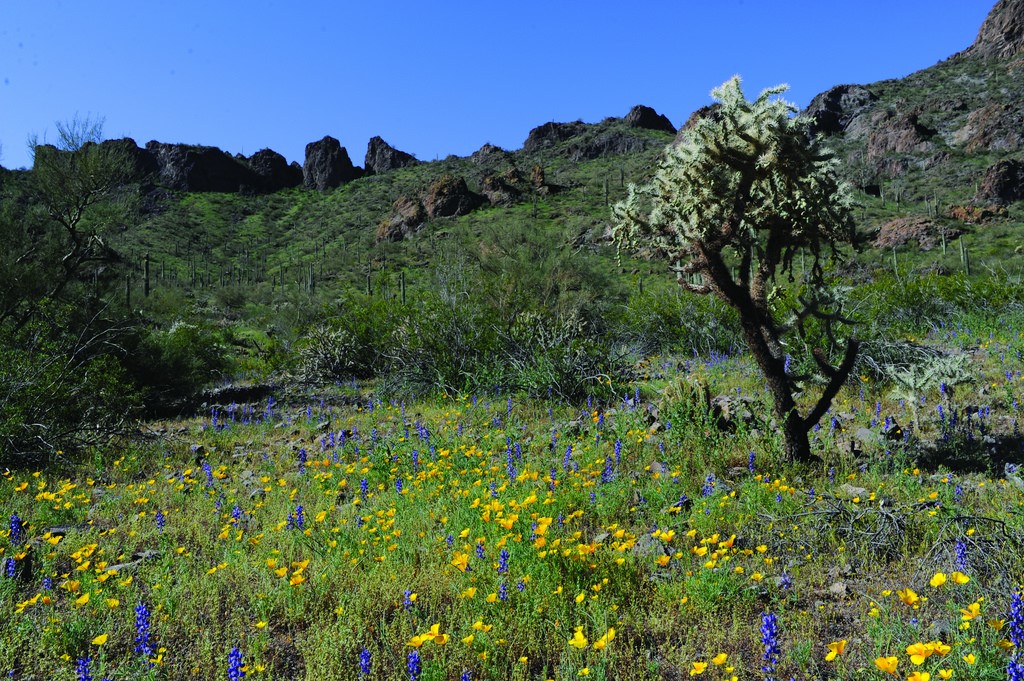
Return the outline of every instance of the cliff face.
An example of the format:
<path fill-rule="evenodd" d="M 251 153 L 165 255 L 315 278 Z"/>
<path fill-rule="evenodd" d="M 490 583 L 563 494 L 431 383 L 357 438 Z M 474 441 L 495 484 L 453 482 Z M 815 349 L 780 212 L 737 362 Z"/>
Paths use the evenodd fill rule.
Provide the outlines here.
<path fill-rule="evenodd" d="M 963 55 L 985 59 L 1004 59 L 1014 57 L 1024 48 L 1024 0 L 999 0 L 983 24 L 974 43 Z"/>

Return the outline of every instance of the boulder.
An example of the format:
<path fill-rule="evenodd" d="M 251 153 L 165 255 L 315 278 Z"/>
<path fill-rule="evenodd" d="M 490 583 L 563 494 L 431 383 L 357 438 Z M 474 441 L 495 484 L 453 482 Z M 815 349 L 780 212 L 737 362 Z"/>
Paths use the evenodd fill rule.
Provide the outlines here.
<path fill-rule="evenodd" d="M 855 117 L 873 104 L 879 98 L 861 85 L 839 85 L 815 96 L 802 114 L 811 120 L 809 131 L 812 135 L 820 133 L 826 135 L 841 134 Z"/>
<path fill-rule="evenodd" d="M 330 136 L 326 136 L 320 140 L 306 144 L 305 161 L 303 168 L 303 183 L 306 188 L 321 191 L 337 187 L 355 179 L 359 176 L 359 172 L 353 165 L 345 148 L 341 146 L 338 140 Z"/>
<path fill-rule="evenodd" d="M 237 192 L 244 187 L 253 187 L 256 183 L 255 176 L 248 167 L 225 152 L 215 147 L 160 143 L 152 140 L 146 146 L 146 151 L 152 155 L 158 167 L 158 182 L 171 189 L 189 192 Z"/>
<path fill-rule="evenodd" d="M 962 230 L 951 228 L 944 228 L 931 219 L 920 216 L 907 216 L 893 219 L 883 224 L 874 242 L 875 246 L 879 248 L 888 248 L 901 247 L 913 241 L 917 242 L 922 251 L 929 250 L 941 242 L 943 229 L 945 229 L 945 237 L 947 242 L 956 239 L 962 234 Z"/>
<path fill-rule="evenodd" d="M 258 183 L 260 191 L 273 192 L 302 185 L 303 178 L 301 170 L 297 164 L 289 165 L 282 155 L 270 149 L 263 149 L 252 155 L 247 161 L 250 168 Z"/>
<path fill-rule="evenodd" d="M 871 131 L 868 136 L 867 147 L 867 158 L 869 162 L 887 162 L 892 154 L 919 154 L 929 152 L 935 147 L 931 140 L 937 132 L 921 124 L 916 114 L 884 110 L 874 113 L 871 118 Z"/>
<path fill-rule="evenodd" d="M 364 164 L 366 174 L 379 174 L 400 168 L 416 165 L 420 162 L 412 155 L 392 147 L 379 136 L 375 136 L 369 141 Z"/>
<path fill-rule="evenodd" d="M 377 225 L 376 241 L 401 241 L 419 229 L 427 219 L 427 213 L 422 203 L 419 199 L 406 196 L 401 196 L 393 203 L 390 214 Z"/>
<path fill-rule="evenodd" d="M 623 121 L 631 127 L 654 130 L 658 130 L 674 134 L 676 133 L 676 129 L 671 122 L 666 116 L 659 114 L 652 108 L 641 105 L 637 105 L 632 108 Z"/>
<path fill-rule="evenodd" d="M 463 178 L 445 173 L 431 185 L 423 202 L 427 213 L 430 218 L 443 217 L 451 217 L 464 215 L 479 207 L 484 201 L 482 197 L 470 191 Z"/>
<path fill-rule="evenodd" d="M 419 230 L 427 218 L 426 210 L 419 199 L 407 196 L 401 196 L 393 203 L 390 213 L 378 225 L 376 237 L 377 241 L 400 241 Z"/>
<path fill-rule="evenodd" d="M 999 204 L 1007 204 L 1024 199 L 1024 161 L 1016 160 L 1004 160 L 996 163 L 988 168 L 985 173 L 975 199 L 978 202 L 993 202 Z"/>
<path fill-rule="evenodd" d="M 949 217 L 967 224 L 979 224 L 993 220 L 1002 219 L 1006 218 L 1008 214 L 1007 209 L 1001 205 L 982 206 L 976 205 L 962 205 L 956 204 L 949 207 L 948 213 Z"/>
<path fill-rule="evenodd" d="M 489 175 L 484 178 L 481 189 L 482 193 L 491 205 L 509 206 L 517 202 L 522 198 L 522 188 L 525 184 L 525 180 L 515 167 L 498 175 Z"/>
<path fill-rule="evenodd" d="M 548 122 L 531 130 L 523 146 L 523 151 L 527 153 L 534 153 L 546 148 L 552 147 L 585 132 L 588 126 L 581 121 L 562 123 Z"/>
<path fill-rule="evenodd" d="M 998 0 L 981 27 L 974 43 L 965 51 L 964 56 L 986 59 L 1008 58 L 1014 56 L 1024 48 L 1024 0 Z"/>

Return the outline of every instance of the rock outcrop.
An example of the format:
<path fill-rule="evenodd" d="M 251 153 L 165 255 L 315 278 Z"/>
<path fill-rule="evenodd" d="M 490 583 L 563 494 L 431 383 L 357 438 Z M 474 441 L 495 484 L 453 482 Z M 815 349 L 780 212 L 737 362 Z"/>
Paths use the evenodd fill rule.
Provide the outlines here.
<path fill-rule="evenodd" d="M 588 126 L 581 121 L 562 123 L 548 122 L 531 130 L 523 146 L 523 151 L 527 153 L 534 153 L 546 148 L 552 147 L 585 132 Z"/>
<path fill-rule="evenodd" d="M 974 43 L 964 52 L 964 56 L 986 59 L 996 59 L 1013 57 L 1024 48 L 1024 0 L 998 0 L 981 27 Z"/>
<path fill-rule="evenodd" d="M 839 85 L 815 96 L 802 114 L 812 120 L 808 131 L 812 134 L 834 135 L 843 133 L 854 118 L 872 105 L 878 98 L 865 87 L 858 85 Z"/>
<path fill-rule="evenodd" d="M 638 128 L 664 131 L 672 134 L 676 134 L 676 129 L 671 122 L 666 116 L 657 113 L 653 108 L 641 105 L 635 105 L 626 116 L 624 120 L 628 126 Z"/>
<path fill-rule="evenodd" d="M 489 175 L 485 177 L 482 183 L 481 191 L 491 205 L 499 205 L 506 206 L 514 204 L 521 200 L 525 184 L 525 180 L 516 168 L 511 168 L 503 173 L 496 175 Z"/>
<path fill-rule="evenodd" d="M 702 118 L 709 117 L 713 120 L 720 119 L 720 115 L 721 104 L 716 102 L 712 104 L 700 107 L 691 114 L 677 133 L 676 140 L 684 133 L 694 127 Z"/>
<path fill-rule="evenodd" d="M 138 146 L 134 139 L 127 138 L 112 140 L 106 140 L 100 143 L 100 147 L 122 155 L 128 161 L 128 182 L 138 182 L 159 172 L 159 166 L 154 155 Z"/>
<path fill-rule="evenodd" d="M 405 167 L 416 165 L 420 162 L 412 155 L 396 149 L 390 145 L 379 136 L 375 136 L 369 141 L 364 164 L 364 171 L 368 174 L 378 174 Z"/>
<path fill-rule="evenodd" d="M 659 144 L 644 137 L 629 134 L 619 129 L 611 128 L 575 142 L 570 143 L 567 154 L 569 159 L 576 162 L 590 160 L 609 155 L 619 155 L 633 153 L 643 150 L 653 144 Z"/>
<path fill-rule="evenodd" d="M 157 178 L 159 183 L 170 189 L 189 192 L 239 192 L 255 186 L 255 177 L 249 167 L 216 147 L 170 144 L 150 141 L 144 149 L 153 156 L 158 167 Z"/>
<path fill-rule="evenodd" d="M 393 203 L 389 215 L 378 224 L 376 236 L 377 241 L 401 241 L 420 229 L 427 218 L 427 212 L 421 201 L 417 198 L 402 196 Z"/>
<path fill-rule="evenodd" d="M 282 155 L 270 149 L 263 149 L 252 155 L 247 162 L 258 184 L 258 190 L 265 192 L 273 192 L 298 186 L 303 183 L 303 176 L 301 168 L 295 163 L 289 165 Z"/>
<path fill-rule="evenodd" d="M 449 174 L 445 174 L 432 183 L 423 202 L 427 214 L 430 218 L 443 217 L 452 217 L 464 215 L 478 208 L 485 201 L 481 196 L 470 191 L 463 178 Z"/>
<path fill-rule="evenodd" d="M 337 139 L 330 136 L 326 136 L 320 140 L 306 144 L 305 161 L 303 167 L 303 183 L 306 188 L 322 191 L 336 187 L 355 179 L 359 176 L 359 172 L 353 165 L 346 150 Z"/>
<path fill-rule="evenodd" d="M 937 132 L 921 124 L 916 114 L 885 110 L 874 112 L 871 116 L 871 129 L 867 141 L 867 160 L 877 165 L 884 165 L 890 169 L 890 174 L 898 174 L 906 169 L 905 165 L 893 164 L 891 156 L 895 154 L 918 154 L 927 153 L 935 149 L 931 139 Z"/>
<path fill-rule="evenodd" d="M 1024 161 L 1016 160 L 1002 160 L 987 168 L 975 198 L 976 202 L 992 202 L 1003 205 L 1017 201 L 1024 200 Z"/>
<path fill-rule="evenodd" d="M 1016 151 L 1024 147 L 1024 112 L 1018 103 L 1016 106 L 1003 103 L 991 102 L 969 113 L 965 123 L 952 136 L 952 143 L 962 147 L 967 153 L 990 152 L 1009 152 Z"/>
<path fill-rule="evenodd" d="M 902 247 L 915 240 L 921 250 L 926 251 L 931 249 L 940 244 L 945 229 L 944 236 L 947 242 L 957 238 L 962 234 L 962 230 L 951 228 L 945 228 L 929 218 L 917 216 L 895 218 L 882 225 L 874 242 L 875 246 L 879 248 L 889 248 Z"/>

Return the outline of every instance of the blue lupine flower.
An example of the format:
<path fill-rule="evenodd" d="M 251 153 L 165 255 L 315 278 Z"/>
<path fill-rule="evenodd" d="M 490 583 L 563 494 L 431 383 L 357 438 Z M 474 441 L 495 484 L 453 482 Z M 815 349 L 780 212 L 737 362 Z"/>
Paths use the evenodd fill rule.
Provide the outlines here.
<path fill-rule="evenodd" d="M 157 510 L 155 516 L 155 520 L 158 531 L 162 535 L 165 524 L 165 515 L 161 510 Z"/>
<path fill-rule="evenodd" d="M 707 497 L 711 496 L 714 492 L 715 482 L 715 475 L 711 472 L 707 477 L 704 485 L 702 488 L 702 496 Z"/>
<path fill-rule="evenodd" d="M 748 471 L 753 475 L 756 471 L 755 459 L 756 455 L 755 451 L 751 450 L 748 457 Z"/>
<path fill-rule="evenodd" d="M 24 526 L 20 517 L 14 512 L 10 517 L 10 540 L 12 544 L 21 544 L 24 538 Z"/>
<path fill-rule="evenodd" d="M 497 570 L 497 574 L 505 574 L 508 570 L 509 552 L 503 548 L 499 555 L 499 560 Z"/>
<path fill-rule="evenodd" d="M 155 651 L 150 639 L 150 612 L 148 606 L 141 600 L 135 608 L 136 622 L 135 652 L 141 654 L 147 658 L 147 663 L 149 657 L 153 655 Z"/>
<path fill-rule="evenodd" d="M 90 667 L 91 663 L 91 658 L 87 657 L 77 659 L 76 668 L 76 672 L 78 677 L 78 681 L 93 681 Z"/>
<path fill-rule="evenodd" d="M 772 613 L 764 613 L 762 617 L 762 623 L 760 629 L 764 651 L 763 657 L 764 663 L 762 670 L 765 674 L 766 681 L 770 679 L 779 660 L 780 653 L 780 649 L 778 637 L 778 625 L 776 616 Z"/>
<path fill-rule="evenodd" d="M 460 681 L 472 681 L 472 675 L 470 671 L 471 670 L 464 670 L 460 678 Z"/>
<path fill-rule="evenodd" d="M 422 668 L 419 650 L 413 649 L 408 655 L 407 670 L 410 681 L 418 681 Z"/>
<path fill-rule="evenodd" d="M 360 494 L 361 498 L 365 500 L 367 498 L 368 490 L 368 482 L 365 478 L 360 481 Z"/>
<path fill-rule="evenodd" d="M 372 659 L 370 651 L 366 648 L 363 648 L 359 655 L 359 671 L 360 677 L 366 677 L 370 675 L 372 667 Z"/>
<path fill-rule="evenodd" d="M 227 674 L 230 681 L 240 681 L 245 678 L 246 674 L 243 668 L 244 666 L 241 651 L 235 646 L 228 655 L 228 670 Z"/>
<path fill-rule="evenodd" d="M 503 601 L 507 601 L 508 595 L 507 585 L 504 580 L 499 584 L 498 596 L 499 600 Z"/>
<path fill-rule="evenodd" d="M 485 549 L 483 543 L 478 543 L 476 546 L 475 553 L 478 559 L 485 559 Z"/>
<path fill-rule="evenodd" d="M 10 578 L 14 578 L 16 571 L 16 562 L 14 558 L 8 557 L 4 563 L 4 573 L 6 577 Z"/>
<path fill-rule="evenodd" d="M 403 481 L 401 478 L 397 478 L 395 482 L 395 489 L 398 494 L 401 494 L 403 489 Z"/>
<path fill-rule="evenodd" d="M 405 590 L 404 593 L 403 607 L 405 610 L 409 610 L 413 607 L 412 592 L 411 590 Z"/>
<path fill-rule="evenodd" d="M 1012 656 L 1007 667 L 1007 678 L 1011 681 L 1024 681 L 1024 604 L 1021 593 L 1017 592 L 1011 599 L 1010 613 L 1007 619 L 1007 638 L 1014 646 Z"/>

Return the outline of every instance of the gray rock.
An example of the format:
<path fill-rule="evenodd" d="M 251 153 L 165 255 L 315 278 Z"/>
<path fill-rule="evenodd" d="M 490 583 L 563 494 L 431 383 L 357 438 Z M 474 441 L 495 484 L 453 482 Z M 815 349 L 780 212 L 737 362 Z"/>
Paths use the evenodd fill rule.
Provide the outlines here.
<path fill-rule="evenodd" d="M 305 161 L 303 168 L 303 184 L 306 188 L 321 191 L 337 187 L 355 179 L 359 176 L 359 172 L 353 165 L 345 148 L 341 146 L 338 140 L 330 136 L 326 136 L 320 140 L 306 144 Z"/>
<path fill-rule="evenodd" d="M 378 174 L 405 167 L 416 165 L 420 163 L 414 156 L 405 152 L 398 150 L 391 146 L 380 137 L 376 136 L 369 141 L 364 164 L 366 174 Z"/>
<path fill-rule="evenodd" d="M 674 134 L 676 133 L 676 129 L 671 122 L 666 116 L 659 114 L 652 108 L 642 105 L 638 105 L 633 107 L 624 119 L 627 124 L 632 127 L 654 130 L 658 130 Z"/>
<path fill-rule="evenodd" d="M 250 191 L 259 183 L 248 166 L 216 147 L 169 144 L 151 141 L 146 146 L 146 150 L 152 155 L 158 167 L 158 182 L 171 189 L 189 192 L 212 192 L 233 193 L 241 191 Z"/>

